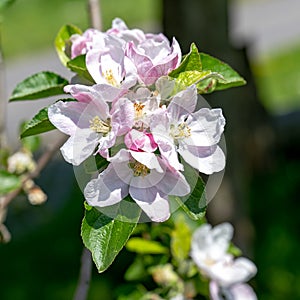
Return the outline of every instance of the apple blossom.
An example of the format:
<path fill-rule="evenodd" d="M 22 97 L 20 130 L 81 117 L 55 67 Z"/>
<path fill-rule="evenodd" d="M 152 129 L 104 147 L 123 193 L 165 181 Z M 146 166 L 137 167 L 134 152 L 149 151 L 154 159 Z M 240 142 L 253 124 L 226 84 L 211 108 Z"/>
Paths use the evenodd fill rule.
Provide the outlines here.
<path fill-rule="evenodd" d="M 227 223 L 223 223 L 212 228 L 210 224 L 204 224 L 195 231 L 192 238 L 191 251 L 191 256 L 194 262 L 204 274 L 206 276 L 211 279 L 210 290 L 213 300 L 229 299 L 232 300 L 248 300 L 256 299 L 253 291 L 251 294 L 251 288 L 243 284 L 256 274 L 257 269 L 253 262 L 248 259 L 243 257 L 239 257 L 235 259 L 232 255 L 227 252 L 233 233 L 233 228 L 231 224 Z"/>
<path fill-rule="evenodd" d="M 77 98 L 82 101 L 70 101 L 66 102 L 60 101 L 50 106 L 48 110 L 48 116 L 50 121 L 62 132 L 70 136 L 66 143 L 60 148 L 64 159 L 74 165 L 78 165 L 97 151 L 106 156 L 108 155 L 107 150 L 115 144 L 116 137 L 125 134 L 132 126 L 134 113 L 132 104 L 128 99 L 122 98 L 117 101 L 114 105 L 111 114 L 108 103 L 101 99 L 98 93 L 93 88 L 85 89 L 80 94 L 80 86 L 77 86 L 76 92 Z"/>
<path fill-rule="evenodd" d="M 168 199 L 168 195 L 184 196 L 190 192 L 190 187 L 182 174 L 171 167 L 162 159 L 153 153 L 145 152 L 139 152 L 123 149 L 121 149 L 114 157 L 110 158 L 110 163 L 106 169 L 95 179 L 91 180 L 87 185 L 84 191 L 85 198 L 89 205 L 100 208 L 112 205 L 118 203 L 128 195 L 136 202 L 152 221 L 158 222 L 162 222 L 168 219 L 170 215 L 170 209 Z"/>
<path fill-rule="evenodd" d="M 165 111 L 153 117 L 150 127 L 155 141 L 158 145 L 162 155 L 169 160 L 172 165 L 180 171 L 183 166 L 179 163 L 177 151 L 187 163 L 201 172 L 207 174 L 211 174 L 222 170 L 225 166 L 225 156 L 218 144 L 224 129 L 225 121 L 221 109 L 213 109 L 203 108 L 194 112 L 197 101 L 197 88 L 193 85 L 176 94 L 169 104 Z"/>

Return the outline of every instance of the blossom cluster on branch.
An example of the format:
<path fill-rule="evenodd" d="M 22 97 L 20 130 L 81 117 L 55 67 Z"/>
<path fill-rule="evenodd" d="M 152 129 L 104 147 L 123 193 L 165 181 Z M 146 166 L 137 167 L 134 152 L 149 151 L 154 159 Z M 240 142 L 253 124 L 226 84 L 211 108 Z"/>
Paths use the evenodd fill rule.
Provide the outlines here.
<path fill-rule="evenodd" d="M 129 29 L 123 20 L 117 18 L 112 21 L 112 27 L 104 32 L 91 28 L 83 32 L 74 25 L 64 25 L 55 39 L 56 50 L 63 65 L 76 74 L 69 81 L 52 72 L 42 72 L 35 74 L 19 83 L 11 94 L 10 101 L 37 100 L 44 97 L 64 95 L 53 104 L 40 110 L 24 127 L 21 135 L 22 139 L 58 128 L 69 137 L 60 149 L 64 159 L 73 165 L 75 174 L 84 170 L 77 179 L 85 198 L 85 213 L 81 228 L 81 234 L 85 247 L 91 251 L 93 259 L 99 272 L 105 271 L 125 245 L 138 253 L 165 254 L 164 262 L 170 260 L 167 264 L 155 266 L 150 271 L 156 283 L 163 286 L 163 291 L 154 295 L 164 294 L 167 299 L 193 299 L 197 294 L 214 299 L 253 300 L 256 296 L 250 287 L 244 283 L 257 273 L 255 265 L 246 258 L 235 258 L 228 251 L 233 230 L 230 224 L 225 223 L 212 229 L 208 223 L 195 230 L 194 225 L 206 223 L 204 219 L 207 203 L 204 181 L 202 177 L 221 172 L 225 167 L 225 153 L 221 143 L 225 125 L 225 119 L 220 108 L 211 108 L 199 95 L 243 85 L 246 81 L 227 64 L 207 54 L 199 52 L 194 42 L 188 54 L 183 55 L 179 44 L 174 37 L 171 42 L 164 34 L 145 33 L 139 29 Z M 167 231 L 170 235 L 163 241 L 169 241 L 171 252 L 164 245 L 142 238 L 130 238 L 139 223 L 147 222 L 160 222 L 156 226 L 174 223 Z M 179 213 L 185 213 L 193 224 L 193 230 L 171 213 L 178 209 Z M 10 184 L 9 191 L 18 191 L 20 185 Z M 193 281 L 193 292 L 186 293 L 186 287 Z M 205 287 L 201 292 L 194 285 L 202 282 Z M 178 271 L 177 275 L 173 267 L 174 261 Z M 38 202 L 36 196 L 31 202 Z M 0 176 L 8 176 L 7 171 Z M 210 282 L 208 292 L 207 278 Z"/>
<path fill-rule="evenodd" d="M 197 88 L 195 84 L 183 87 L 166 76 L 180 65 L 182 56 L 180 46 L 174 37 L 171 44 L 163 34 L 147 34 L 137 29 L 130 30 L 121 19 L 114 19 L 111 29 L 106 32 L 101 32 L 94 29 L 88 29 L 81 35 L 75 34 L 70 37 L 71 45 L 71 58 L 74 59 L 80 55 L 85 55 L 86 67 L 94 82 L 93 84 L 82 83 L 78 77 L 74 78 L 72 83 L 64 87 L 64 91 L 71 94 L 76 101 L 59 101 L 48 108 L 49 119 L 56 128 L 70 136 L 68 140 L 61 149 L 64 159 L 74 165 L 79 165 L 90 156 L 99 154 L 109 162 L 108 167 L 86 185 L 84 192 L 88 204 L 95 207 L 103 207 L 117 204 L 128 195 L 136 202 L 152 221 L 161 222 L 167 220 L 170 215 L 168 196 L 184 196 L 190 193 L 191 189 L 182 172 L 184 168 L 181 159 L 202 173 L 211 174 L 222 170 L 225 165 L 225 156 L 218 144 L 224 129 L 225 121 L 221 109 L 196 108 L 197 102 Z"/>

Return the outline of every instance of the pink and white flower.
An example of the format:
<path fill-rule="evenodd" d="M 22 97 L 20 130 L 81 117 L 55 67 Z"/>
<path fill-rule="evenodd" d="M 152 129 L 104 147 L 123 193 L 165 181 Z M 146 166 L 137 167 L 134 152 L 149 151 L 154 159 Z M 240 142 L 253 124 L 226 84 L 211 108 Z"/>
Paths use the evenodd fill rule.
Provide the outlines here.
<path fill-rule="evenodd" d="M 182 174 L 172 168 L 162 159 L 153 153 L 132 151 L 130 150 L 121 149 L 115 156 L 110 159 L 110 164 L 97 178 L 90 181 L 87 185 L 84 191 L 85 198 L 89 205 L 100 208 L 112 205 L 118 203 L 128 195 L 136 202 L 152 221 L 158 222 L 162 222 L 168 219 L 170 215 L 170 209 L 168 199 L 168 195 L 184 196 L 190 192 L 190 187 Z"/>
<path fill-rule="evenodd" d="M 141 82 L 147 85 L 153 84 L 156 80 L 162 76 L 168 75 L 170 72 L 178 67 L 181 61 L 182 56 L 180 47 L 178 43 L 174 37 L 171 46 L 168 39 L 162 34 L 147 34 L 145 40 L 136 45 L 134 42 L 128 42 L 127 47 L 126 55 L 131 59 L 135 66 L 139 77 Z"/>
<path fill-rule="evenodd" d="M 160 114 L 156 114 L 153 118 L 150 127 L 155 141 L 158 145 L 161 153 L 165 158 L 169 160 L 170 164 L 181 171 L 182 167 L 179 161 L 177 153 L 179 153 L 186 162 L 201 172 L 207 174 L 211 174 L 223 170 L 225 166 L 225 156 L 222 150 L 218 145 L 224 129 L 225 121 L 221 109 L 213 109 L 203 108 L 194 112 L 197 101 L 197 91 L 195 86 L 193 85 L 175 95 L 164 112 Z"/>
<path fill-rule="evenodd" d="M 86 66 L 88 71 L 96 83 L 110 86 L 112 90 L 120 90 L 120 94 L 123 90 L 127 91 L 131 87 L 135 85 L 137 80 L 137 72 L 135 66 L 125 54 L 125 49 L 123 41 L 116 37 L 104 33 L 99 46 L 93 46 L 95 47 L 86 53 Z"/>
<path fill-rule="evenodd" d="M 102 33 L 99 31 L 95 29 L 91 28 L 88 28 L 82 35 L 78 34 L 73 34 L 70 39 L 71 43 L 71 59 L 72 59 L 80 55 L 83 55 L 93 48 L 93 41 L 95 40 L 95 36 L 99 37 Z"/>
<path fill-rule="evenodd" d="M 98 152 L 107 156 L 107 149 L 111 148 L 115 143 L 117 136 L 123 135 L 130 130 L 133 124 L 134 112 L 132 103 L 128 99 L 122 98 L 117 101 L 113 107 L 112 114 L 109 109 L 109 105 L 103 100 L 101 94 L 92 87 L 85 87 L 81 93 L 79 84 L 74 92 L 80 101 L 70 101 L 66 102 L 60 101 L 50 106 L 48 110 L 48 117 L 52 124 L 62 132 L 70 136 L 66 143 L 62 146 L 61 151 L 63 156 L 66 161 L 76 165 L 80 164 L 91 155 Z"/>
<path fill-rule="evenodd" d="M 257 297 L 251 286 L 247 284 L 243 283 L 236 284 L 228 288 L 224 288 L 218 285 L 218 283 L 214 281 L 211 281 L 209 286 L 210 296 L 212 300 L 225 300 L 223 299 L 232 300 L 257 300 Z"/>
<path fill-rule="evenodd" d="M 192 238 L 191 251 L 191 256 L 194 262 L 207 277 L 211 279 L 210 288 L 211 295 L 213 300 L 229 299 L 238 300 L 252 300 L 256 299 L 255 294 L 249 286 L 244 284 L 256 274 L 257 269 L 253 262 L 246 258 L 240 257 L 235 259 L 232 255 L 227 252 L 233 233 L 233 228 L 231 224 L 227 223 L 223 223 L 212 228 L 210 224 L 204 224 L 195 231 Z"/>

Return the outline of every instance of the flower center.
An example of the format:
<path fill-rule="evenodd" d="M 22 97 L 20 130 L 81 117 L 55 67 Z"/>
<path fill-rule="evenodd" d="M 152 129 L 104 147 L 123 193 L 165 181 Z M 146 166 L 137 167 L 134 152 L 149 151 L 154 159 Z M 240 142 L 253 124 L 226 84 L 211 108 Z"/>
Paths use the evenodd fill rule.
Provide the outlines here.
<path fill-rule="evenodd" d="M 135 118 L 138 119 L 142 118 L 143 114 L 143 110 L 145 106 L 145 105 L 138 102 L 135 102 L 134 105 L 135 114 Z"/>
<path fill-rule="evenodd" d="M 98 116 L 96 116 L 91 120 L 90 121 L 90 128 L 94 131 L 98 133 L 108 134 L 107 133 L 109 132 L 111 128 L 110 124 L 110 120 L 108 118 L 106 122 L 102 121 Z"/>
<path fill-rule="evenodd" d="M 144 177 L 150 173 L 150 169 L 148 167 L 137 161 L 133 162 L 131 162 L 128 164 L 129 166 L 133 171 L 133 175 L 134 177 L 138 177 L 140 176 Z"/>
<path fill-rule="evenodd" d="M 113 73 L 111 69 L 108 70 L 106 70 L 104 75 L 103 73 L 103 75 L 108 83 L 111 85 L 116 87 L 117 85 L 118 87 L 118 83 L 113 74 Z"/>
<path fill-rule="evenodd" d="M 191 135 L 191 130 L 185 121 L 181 123 L 176 125 L 175 124 L 171 124 L 170 127 L 170 135 L 175 139 L 181 139 L 192 136 Z"/>

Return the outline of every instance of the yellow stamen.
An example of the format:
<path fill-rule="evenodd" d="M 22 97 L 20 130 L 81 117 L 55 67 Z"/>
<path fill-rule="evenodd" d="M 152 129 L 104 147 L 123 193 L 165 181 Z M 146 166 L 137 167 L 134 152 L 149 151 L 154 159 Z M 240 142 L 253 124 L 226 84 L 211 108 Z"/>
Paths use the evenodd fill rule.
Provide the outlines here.
<path fill-rule="evenodd" d="M 150 169 L 148 167 L 137 161 L 133 162 L 131 162 L 130 161 L 129 166 L 133 171 L 133 176 L 136 177 L 140 176 L 144 177 L 150 173 Z"/>
<path fill-rule="evenodd" d="M 175 139 L 180 139 L 188 137 L 192 136 L 191 135 L 191 130 L 187 124 L 186 122 L 183 122 L 177 125 L 172 124 L 170 127 L 170 135 Z"/>
<path fill-rule="evenodd" d="M 142 118 L 143 114 L 143 110 L 145 106 L 145 105 L 138 102 L 135 102 L 134 105 L 135 114 L 135 118 L 138 119 Z"/>
<path fill-rule="evenodd" d="M 110 130 L 111 129 L 110 125 L 110 121 L 109 118 L 106 122 L 108 123 L 106 123 L 103 121 L 97 116 L 96 116 L 91 120 L 90 121 L 90 128 L 94 131 L 98 133 L 100 133 L 107 134 Z"/>
<path fill-rule="evenodd" d="M 115 78 L 111 69 L 108 70 L 106 70 L 104 75 L 103 73 L 103 75 L 108 83 L 113 86 L 118 86 L 118 83 Z"/>

